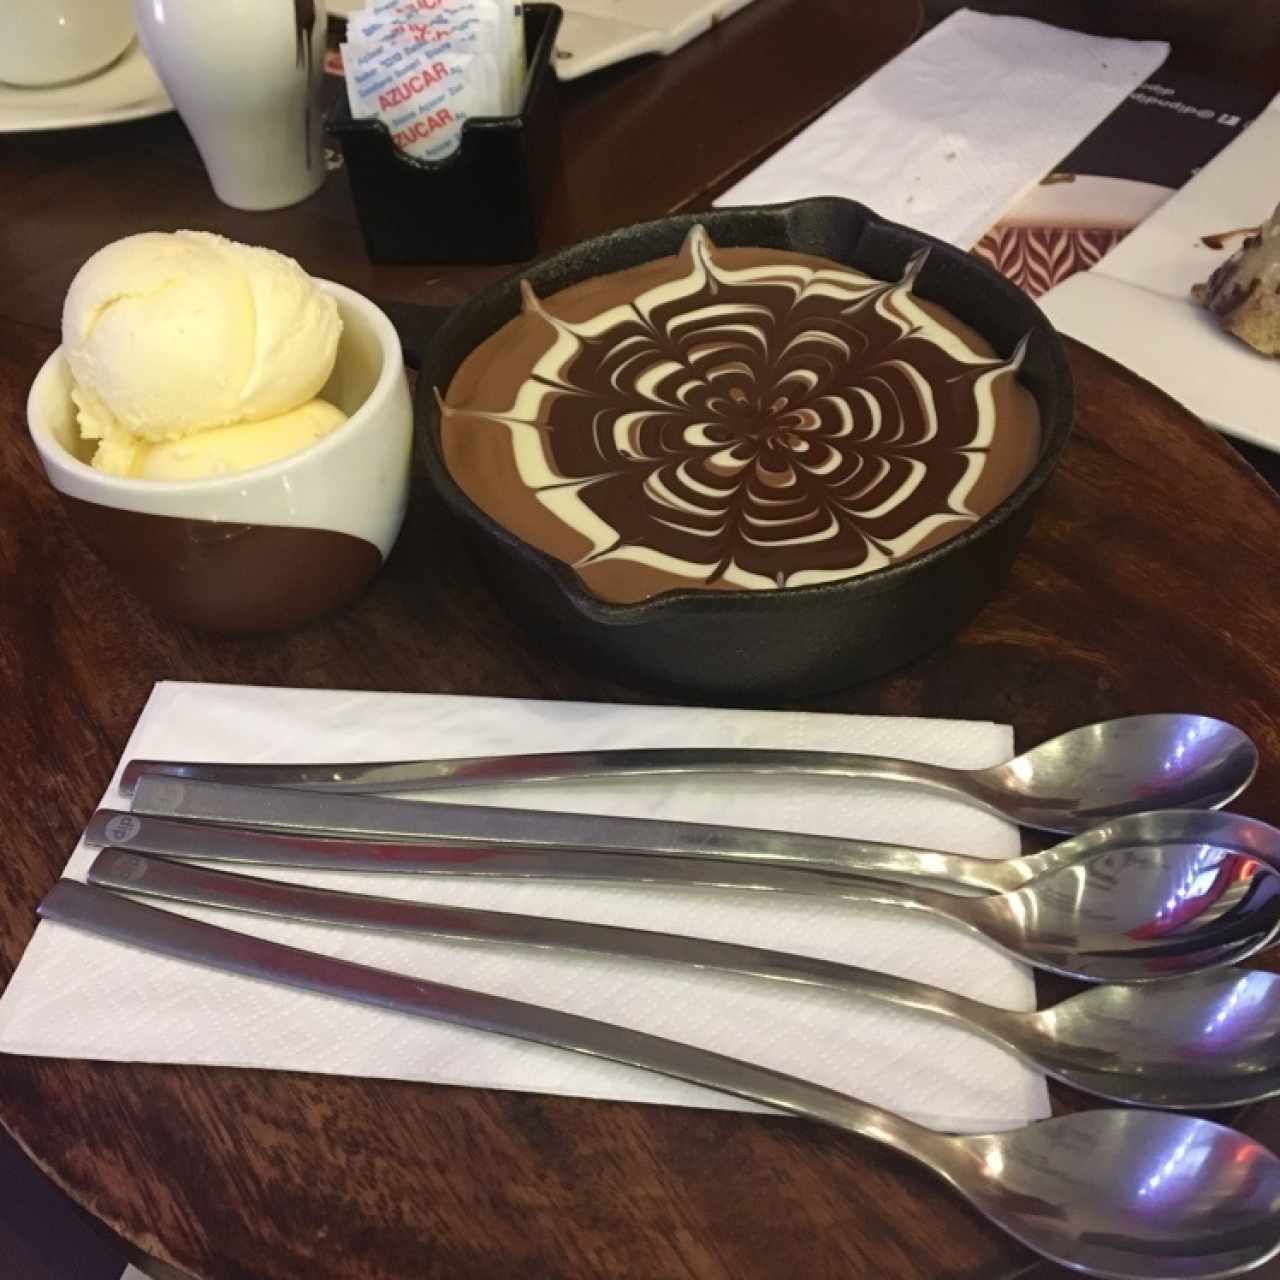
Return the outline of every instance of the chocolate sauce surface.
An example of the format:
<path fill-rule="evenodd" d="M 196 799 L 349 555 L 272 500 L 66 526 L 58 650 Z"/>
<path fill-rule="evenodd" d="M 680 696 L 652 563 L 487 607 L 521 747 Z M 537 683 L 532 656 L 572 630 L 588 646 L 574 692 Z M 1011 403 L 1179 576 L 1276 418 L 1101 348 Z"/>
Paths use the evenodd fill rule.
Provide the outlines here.
<path fill-rule="evenodd" d="M 771 249 L 716 248 L 698 227 L 678 255 L 585 281 L 540 302 L 526 286 L 524 312 L 477 347 L 460 366 L 443 398 L 442 429 L 444 464 L 480 509 L 528 543 L 572 566 L 590 591 L 604 600 L 633 603 L 673 589 L 778 589 L 832 581 L 884 567 L 958 534 L 1006 498 L 1035 464 L 1041 427 L 1035 400 L 1016 378 L 1022 351 L 1003 361 L 968 325 L 911 293 L 922 257 L 896 282 L 882 282 L 825 259 Z"/>

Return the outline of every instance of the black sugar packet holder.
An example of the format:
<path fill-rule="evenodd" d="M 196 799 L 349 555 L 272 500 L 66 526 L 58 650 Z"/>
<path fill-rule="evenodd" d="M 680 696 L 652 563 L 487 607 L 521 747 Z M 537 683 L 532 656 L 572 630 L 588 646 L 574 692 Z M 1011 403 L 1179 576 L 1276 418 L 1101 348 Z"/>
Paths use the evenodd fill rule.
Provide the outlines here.
<path fill-rule="evenodd" d="M 341 91 L 326 129 L 341 145 L 358 220 L 369 259 L 381 263 L 467 262 L 494 263 L 524 261 L 536 255 L 538 221 L 557 166 L 560 136 L 557 86 L 551 65 L 563 10 L 556 4 L 534 3 L 524 7 L 527 61 L 522 110 L 517 116 L 472 118 L 463 123 L 460 148 L 441 161 L 423 161 L 400 152 L 382 120 L 352 118 L 346 93 Z"/>

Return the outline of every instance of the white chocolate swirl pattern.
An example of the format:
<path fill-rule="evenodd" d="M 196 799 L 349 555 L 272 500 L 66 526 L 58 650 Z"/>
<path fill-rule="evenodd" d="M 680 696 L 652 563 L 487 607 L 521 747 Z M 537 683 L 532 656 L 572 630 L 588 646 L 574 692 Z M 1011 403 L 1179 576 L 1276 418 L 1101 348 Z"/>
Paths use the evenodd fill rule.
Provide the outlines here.
<path fill-rule="evenodd" d="M 693 230 L 672 278 L 609 305 L 583 320 L 563 320 L 525 288 L 525 326 L 536 322 L 543 349 L 525 368 L 511 403 L 496 412 L 455 405 L 456 379 L 443 408 L 446 457 L 452 475 L 501 523 L 504 515 L 469 482 L 466 442 L 471 432 L 503 432 L 518 481 L 559 524 L 576 533 L 571 561 L 596 593 L 612 599 L 644 598 L 658 586 L 770 589 L 828 582 L 881 568 L 959 532 L 1006 495 L 1029 468 L 1038 440 L 1038 419 L 1028 394 L 1015 402 L 1024 420 L 1016 475 L 978 509 L 970 502 L 999 434 L 1000 381 L 1013 382 L 1023 348 L 1004 361 L 978 350 L 934 308 L 924 309 L 911 294 L 925 255 L 915 257 L 899 283 L 884 283 L 852 270 L 789 254 L 736 270 L 722 263 L 702 228 Z M 644 588 L 609 582 L 608 565 L 648 569 Z"/>

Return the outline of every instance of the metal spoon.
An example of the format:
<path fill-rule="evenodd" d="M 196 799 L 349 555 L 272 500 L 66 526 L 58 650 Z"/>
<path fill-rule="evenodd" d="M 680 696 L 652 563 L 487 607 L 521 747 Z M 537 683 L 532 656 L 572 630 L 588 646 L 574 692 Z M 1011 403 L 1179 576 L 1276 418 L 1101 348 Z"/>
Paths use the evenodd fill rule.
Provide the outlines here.
<path fill-rule="evenodd" d="M 1202 1108 L 1239 1105 L 1280 1094 L 1280 974 L 1224 968 L 1170 982 L 1134 986 L 1096 985 L 1040 1012 L 1014 1012 L 908 979 L 811 957 L 699 938 L 512 913 L 443 906 L 314 888 L 183 864 L 109 848 L 99 855 L 88 872 L 88 882 L 120 891 L 279 918 L 418 936 L 524 945 L 660 961 L 830 989 L 928 1014 L 973 1030 L 1051 1076 L 1084 1091 L 1118 1102 L 1173 1108 Z"/>
<path fill-rule="evenodd" d="M 1236 962 L 1267 946 L 1280 918 L 1280 876 L 1253 858 L 1200 843 L 1115 850 L 1045 874 L 1011 893 L 964 897 L 910 884 L 872 881 L 838 873 L 770 864 L 651 855 L 398 844 L 280 836 L 150 820 L 123 813 L 103 824 L 116 845 L 175 857 L 351 871 L 645 883 L 780 891 L 923 911 L 962 925 L 1020 959 L 1041 968 L 1094 981 L 1146 981 Z M 185 787 L 215 787 L 219 784 L 165 783 Z M 263 789 L 270 795 L 301 794 Z"/>
<path fill-rule="evenodd" d="M 216 781 L 361 793 L 394 793 L 472 785 L 658 774 L 721 773 L 814 774 L 915 785 L 957 797 L 1023 825 L 1061 832 L 1076 832 L 1125 814 L 1165 808 L 1216 808 L 1228 803 L 1250 783 L 1258 766 L 1258 750 L 1246 734 L 1226 722 L 1197 714 L 1157 714 L 1125 717 L 1081 727 L 1047 741 L 996 767 L 962 770 L 896 758 L 846 753 L 745 748 L 670 748 L 574 752 L 414 761 L 294 765 L 240 765 L 134 759 L 127 763 L 120 786 L 127 797 L 144 774 L 162 774 Z"/>
<path fill-rule="evenodd" d="M 1280 1252 L 1280 1160 L 1251 1138 L 1209 1121 L 1162 1112 L 1114 1109 L 1079 1112 L 993 1135 L 946 1136 L 822 1086 L 698 1048 L 564 1012 L 342 961 L 187 919 L 75 881 L 62 880 L 41 903 L 40 915 L 51 920 L 176 958 L 282 985 L 614 1060 L 801 1115 L 894 1148 L 936 1172 L 991 1222 L 1034 1251 L 1061 1264 L 1122 1280 L 1220 1280 L 1258 1267 Z"/>
<path fill-rule="evenodd" d="M 85 839 L 94 844 L 123 843 L 139 815 L 168 816 L 293 833 L 344 835 L 503 847 L 663 854 L 704 859 L 763 862 L 880 879 L 936 881 L 970 889 L 1001 892 L 1021 888 L 1043 875 L 1101 853 L 1156 845 L 1205 843 L 1258 858 L 1280 871 L 1280 831 L 1254 819 L 1215 811 L 1172 810 L 1121 817 L 1034 855 L 1008 859 L 991 859 L 846 838 L 676 821 L 411 801 L 144 776 L 135 787 L 132 814 L 101 810 L 90 823 Z M 217 834 L 209 831 L 199 838 L 216 844 Z"/>

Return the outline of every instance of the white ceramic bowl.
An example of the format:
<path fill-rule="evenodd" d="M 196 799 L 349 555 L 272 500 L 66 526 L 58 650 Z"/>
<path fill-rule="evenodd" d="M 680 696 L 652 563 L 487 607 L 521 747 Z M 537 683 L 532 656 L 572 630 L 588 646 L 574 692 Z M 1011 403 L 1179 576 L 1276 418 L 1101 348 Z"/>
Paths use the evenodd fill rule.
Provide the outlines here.
<path fill-rule="evenodd" d="M 362 589 L 384 561 L 400 530 L 407 502 L 413 415 L 399 338 L 388 316 L 360 294 L 328 281 L 316 281 L 338 304 L 344 325 L 334 371 L 320 394 L 350 415 L 347 422 L 319 442 L 290 457 L 239 474 L 205 480 L 162 482 L 108 476 L 87 465 L 94 445 L 80 441 L 71 396 L 72 376 L 60 349 L 48 358 L 32 385 L 27 406 L 30 433 L 48 477 L 84 540 L 136 593 L 179 622 L 233 635 L 291 627 L 339 607 Z"/>
<path fill-rule="evenodd" d="M 135 34 L 131 0 L 4 0 L 0 5 L 0 82 L 26 87 L 38 87 L 79 80 L 105 68 L 123 53 Z"/>

